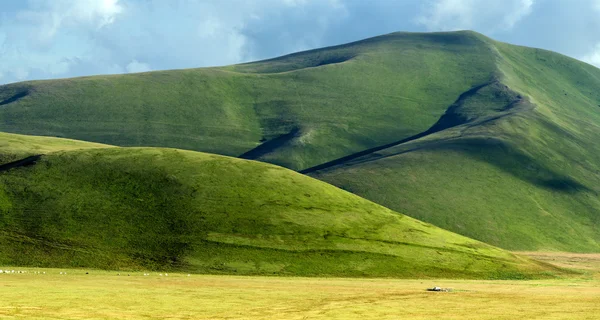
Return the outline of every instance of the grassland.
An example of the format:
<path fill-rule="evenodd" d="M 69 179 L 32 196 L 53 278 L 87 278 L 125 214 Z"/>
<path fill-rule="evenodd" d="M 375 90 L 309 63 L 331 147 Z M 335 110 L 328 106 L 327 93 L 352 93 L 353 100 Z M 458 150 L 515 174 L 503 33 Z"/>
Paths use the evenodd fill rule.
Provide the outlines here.
<path fill-rule="evenodd" d="M 107 145 L 82 141 L 39 136 L 32 136 L 4 133 L 0 132 L 0 165 L 13 161 L 19 160 L 29 156 L 50 153 L 54 152 L 93 148 L 107 148 L 112 146 Z"/>
<path fill-rule="evenodd" d="M 559 267 L 575 270 L 577 270 L 581 273 L 586 275 L 591 278 L 600 278 L 600 254 L 586 254 L 563 252 L 551 252 L 535 251 L 533 252 L 518 252 L 518 254 L 527 256 L 537 260 L 546 262 Z"/>
<path fill-rule="evenodd" d="M 164 146 L 215 153 L 274 163 L 306 173 L 399 212 L 467 236 L 511 250 L 553 250 L 587 252 L 600 252 L 599 214 L 600 156 L 600 69 L 548 51 L 500 43 L 476 33 L 467 31 L 446 33 L 395 33 L 344 45 L 305 52 L 254 63 L 223 67 L 18 83 L 0 87 L 0 131 L 73 138 L 122 146 Z"/>
<path fill-rule="evenodd" d="M 170 147 L 235 156 L 240 155 L 281 165 L 294 169 L 303 169 L 356 152 L 411 136 L 425 130 L 443 114 L 449 104 L 462 92 L 494 76 L 494 57 L 489 54 L 490 50 L 476 33 L 407 34 L 397 33 L 341 46 L 292 55 L 264 62 L 226 67 L 182 70 L 18 83 L 0 87 L 0 131 L 36 135 L 63 137 L 122 146 Z"/>
<path fill-rule="evenodd" d="M 0 87 L 0 131 L 74 138 L 122 146 L 167 146 L 222 154 L 274 163 L 311 175 L 399 212 L 449 230 L 510 250 L 552 250 L 586 252 L 600 252 L 600 198 L 600 146 L 600 69 L 555 53 L 497 42 L 475 32 L 395 33 L 336 47 L 303 52 L 266 61 L 223 67 L 18 83 Z"/>
<path fill-rule="evenodd" d="M 600 138 L 600 97 L 597 90 L 600 86 L 600 70 L 573 59 L 543 50 L 514 46 L 489 40 L 489 44 L 497 53 L 498 81 L 478 87 L 460 96 L 443 117 L 425 135 L 340 159 L 305 172 L 378 203 L 449 230 L 511 250 L 555 250 L 585 252 L 600 252 L 599 216 L 600 150 L 597 142 Z"/>
<path fill-rule="evenodd" d="M 0 264 L 46 267 L 80 267 L 129 270 L 160 269 L 202 273 L 327 276 L 447 277 L 510 278 L 547 277 L 562 274 L 561 270 L 443 230 L 397 213 L 327 184 L 284 168 L 259 162 L 183 150 L 152 148 L 101 148 L 97 145 L 45 137 L 49 142 L 45 150 L 64 150 L 49 152 L 32 163 L 0 172 Z M 11 136 L 17 142 L 37 142 L 37 137 Z"/>
<path fill-rule="evenodd" d="M 594 277 L 520 281 L 426 280 L 309 278 L 253 277 L 170 274 L 166 278 L 153 271 L 148 277 L 139 272 L 129 274 L 94 270 L 28 269 L 26 274 L 0 274 L 0 316 L 4 319 L 215 319 L 428 319 L 436 318 L 453 319 L 596 319 L 600 308 L 600 277 Z M 426 292 L 425 289 L 434 286 L 453 288 L 452 292 Z M 47 274 L 32 274 L 37 271 Z M 68 275 L 59 275 L 65 271 Z"/>

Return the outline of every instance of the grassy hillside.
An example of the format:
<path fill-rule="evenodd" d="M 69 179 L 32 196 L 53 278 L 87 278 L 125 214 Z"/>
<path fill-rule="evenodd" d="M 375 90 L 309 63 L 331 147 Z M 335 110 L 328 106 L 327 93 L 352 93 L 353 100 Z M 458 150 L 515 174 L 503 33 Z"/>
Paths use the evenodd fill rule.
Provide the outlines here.
<path fill-rule="evenodd" d="M 173 270 L 192 272 L 237 274 L 425 277 L 471 277 L 502 278 L 546 276 L 559 270 L 412 219 L 324 183 L 283 168 L 258 162 L 182 150 L 150 148 L 95 148 L 48 153 L 31 165 L 0 171 L 0 265 Z"/>
<path fill-rule="evenodd" d="M 555 53 L 497 42 L 478 34 L 467 31 L 446 33 L 395 33 L 340 46 L 309 51 L 260 62 L 224 67 L 19 83 L 0 87 L 0 131 L 67 137 L 124 146 L 166 146 L 217 153 L 274 163 L 306 173 L 395 210 L 438 226 L 506 249 L 527 250 L 600 251 L 600 143 L 600 69 Z"/>
<path fill-rule="evenodd" d="M 50 153 L 50 152 L 74 150 L 92 148 L 107 148 L 112 146 L 75 140 L 46 137 L 22 135 L 5 133 L 0 132 L 0 165 L 21 159 L 29 156 Z"/>
<path fill-rule="evenodd" d="M 426 129 L 442 115 L 450 103 L 462 92 L 493 77 L 495 70 L 490 48 L 474 33 L 420 34 L 396 33 L 341 46 L 311 51 L 262 62 L 219 68 L 209 68 L 17 83 L 0 87 L 0 131 L 27 134 L 63 137 L 122 146 L 155 146 L 172 147 L 262 160 L 295 169 L 303 169 L 356 152 L 411 136 Z"/>
<path fill-rule="evenodd" d="M 500 85 L 487 86 L 457 101 L 444 116 L 456 121 L 442 130 L 379 150 L 373 150 L 317 168 L 313 176 L 344 188 L 393 209 L 453 231 L 509 249 L 584 251 L 600 251 L 600 200 L 598 196 L 600 177 L 600 70 L 576 60 L 543 50 L 514 46 L 489 40 L 497 50 Z"/>

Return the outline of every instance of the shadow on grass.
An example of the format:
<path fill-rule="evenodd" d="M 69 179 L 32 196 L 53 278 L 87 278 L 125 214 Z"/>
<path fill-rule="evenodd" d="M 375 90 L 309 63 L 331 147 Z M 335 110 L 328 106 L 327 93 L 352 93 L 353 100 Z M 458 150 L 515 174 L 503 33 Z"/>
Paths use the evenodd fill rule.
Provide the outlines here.
<path fill-rule="evenodd" d="M 449 139 L 435 141 L 413 148 L 374 159 L 365 159 L 362 163 L 400 155 L 411 152 L 420 151 L 426 151 L 445 150 L 465 153 L 470 157 L 477 160 L 486 162 L 520 179 L 546 189 L 566 193 L 575 193 L 583 191 L 592 191 L 591 189 L 571 178 L 555 171 L 549 168 L 539 161 L 523 153 L 505 141 L 496 138 L 478 137 L 473 137 L 469 138 Z M 354 165 L 361 162 L 355 162 Z"/>
<path fill-rule="evenodd" d="M 25 97 L 29 95 L 29 91 L 27 90 L 25 90 L 17 93 L 8 98 L 4 100 L 0 101 L 0 106 L 6 105 L 10 103 L 18 101 L 20 99 Z"/>
<path fill-rule="evenodd" d="M 508 143 L 498 139 L 488 138 L 469 138 L 456 141 L 450 141 L 439 147 L 445 149 L 459 151 L 467 154 L 471 157 L 489 163 L 518 178 L 529 182 L 543 188 L 561 192 L 574 193 L 581 191 L 591 191 L 589 188 L 569 177 L 553 170 L 549 168 L 539 161 L 519 151 Z"/>

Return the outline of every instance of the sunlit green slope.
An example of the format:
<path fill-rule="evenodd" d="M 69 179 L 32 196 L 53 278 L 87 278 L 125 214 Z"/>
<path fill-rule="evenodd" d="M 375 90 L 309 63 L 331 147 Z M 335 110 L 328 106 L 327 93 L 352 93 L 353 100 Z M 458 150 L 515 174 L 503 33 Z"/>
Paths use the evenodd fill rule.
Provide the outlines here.
<path fill-rule="evenodd" d="M 294 169 L 303 169 L 359 151 L 401 139 L 425 130 L 441 116 L 449 104 L 462 92 L 493 77 L 495 69 L 490 49 L 478 34 L 465 32 L 430 34 L 396 33 L 341 46 L 305 52 L 267 61 L 221 68 L 194 69 L 18 83 L 0 87 L 0 131 L 71 138 L 123 146 L 164 146 L 264 160 Z"/>
<path fill-rule="evenodd" d="M 600 251 L 600 199 L 598 195 L 600 188 L 600 70 L 573 59 L 543 50 L 514 46 L 489 40 L 496 50 L 499 75 L 498 81 L 462 96 L 448 109 L 445 118 L 455 120 L 448 128 L 414 140 L 333 163 L 313 172 L 313 176 L 342 187 L 383 205 L 456 232 L 509 249 L 584 251 Z"/>
<path fill-rule="evenodd" d="M 7 169 L 0 168 L 0 265 L 141 269 L 174 270 L 209 273 L 299 275 L 425 277 L 465 277 L 502 278 L 546 276 L 560 271 L 550 267 L 407 217 L 322 182 L 283 168 L 258 162 L 182 150 L 153 148 L 93 148 L 77 150 L 52 152 L 28 164 Z"/>
<path fill-rule="evenodd" d="M 125 146 L 166 146 L 224 154 L 274 163 L 309 174 L 402 213 L 470 237 L 508 249 L 529 250 L 600 251 L 600 143 L 600 71 L 594 67 L 555 53 L 500 43 L 471 31 L 444 33 L 394 33 L 341 46 L 309 51 L 260 62 L 224 67 L 20 83 L 0 87 L 0 131 L 60 136 Z"/>
<path fill-rule="evenodd" d="M 0 165 L 2 165 L 17 160 L 25 158 L 29 156 L 43 154 L 58 151 L 63 151 L 83 149 L 94 148 L 107 148 L 112 146 L 107 145 L 76 140 L 24 135 L 4 133 L 0 132 Z"/>

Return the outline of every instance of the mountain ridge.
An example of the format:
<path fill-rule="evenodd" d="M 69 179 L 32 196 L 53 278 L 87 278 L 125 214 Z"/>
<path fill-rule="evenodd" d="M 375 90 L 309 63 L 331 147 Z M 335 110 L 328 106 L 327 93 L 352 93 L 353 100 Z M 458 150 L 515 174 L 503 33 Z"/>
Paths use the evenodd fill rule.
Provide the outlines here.
<path fill-rule="evenodd" d="M 40 135 L 54 135 L 126 146 L 166 146 L 209 152 L 269 162 L 303 172 L 385 206 L 452 231 L 508 249 L 533 250 L 600 251 L 600 237 L 595 230 L 600 223 L 600 202 L 597 197 L 600 180 L 600 149 L 597 145 L 600 126 L 600 70 L 573 59 L 548 51 L 502 43 L 470 31 L 442 33 L 393 33 L 348 44 L 287 55 L 276 59 L 223 67 L 23 83 L 0 87 L 0 101 L 8 101 L 25 90 L 29 93 L 0 107 L 0 130 Z"/>

